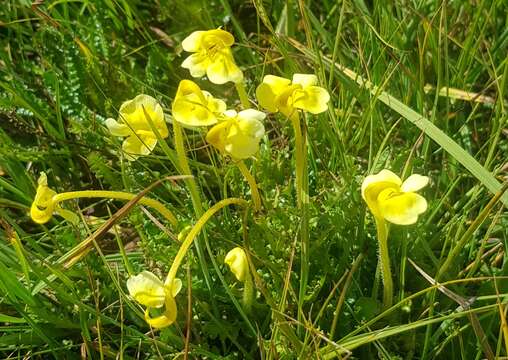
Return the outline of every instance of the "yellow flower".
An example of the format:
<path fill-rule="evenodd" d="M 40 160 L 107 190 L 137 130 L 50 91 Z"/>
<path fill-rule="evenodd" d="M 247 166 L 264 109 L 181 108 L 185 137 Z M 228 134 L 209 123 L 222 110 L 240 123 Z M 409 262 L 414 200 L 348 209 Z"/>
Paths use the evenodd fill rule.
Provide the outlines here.
<path fill-rule="evenodd" d="M 57 193 L 48 186 L 46 173 L 41 173 L 41 174 L 38 180 L 38 185 L 35 197 L 30 210 L 30 215 L 34 222 L 41 224 L 48 222 L 51 218 L 55 209 L 55 204 L 53 200 L 53 196 Z"/>
<path fill-rule="evenodd" d="M 249 266 L 245 252 L 242 248 L 236 247 L 228 252 L 225 258 L 224 262 L 229 266 L 231 271 L 235 276 L 237 280 L 242 282 L 245 281 L 246 277 L 249 273 Z"/>
<path fill-rule="evenodd" d="M 385 169 L 376 174 L 367 176 L 363 182 L 361 190 L 363 199 L 365 200 L 370 210 L 376 218 L 385 219 L 392 223 L 400 225 L 410 225 L 416 222 L 419 215 L 426 211 L 427 207 L 427 202 L 425 198 L 415 192 L 421 189 L 427 185 L 429 181 L 429 177 L 413 174 L 403 182 L 395 173 Z"/>
<path fill-rule="evenodd" d="M 53 200 L 57 193 L 48 186 L 46 173 L 42 172 L 39 177 L 38 184 L 35 197 L 30 209 L 30 215 L 33 221 L 39 224 L 47 223 L 52 217 L 53 213 L 55 212 L 69 221 L 76 224 L 79 220 L 76 214 L 68 210 L 61 208 L 57 201 Z"/>
<path fill-rule="evenodd" d="M 185 59 L 181 66 L 188 69 L 193 77 L 201 77 L 206 74 L 211 82 L 217 84 L 223 84 L 229 81 L 237 83 L 243 81 L 243 73 L 236 65 L 230 48 L 234 42 L 234 38 L 229 32 L 219 29 L 204 31 L 195 31 L 182 41 L 182 46 L 185 51 L 194 53 Z"/>
<path fill-rule="evenodd" d="M 224 119 L 209 130 L 205 140 L 215 147 L 221 152 L 228 155 L 237 160 L 249 158 L 257 152 L 259 148 L 259 143 L 264 134 L 264 127 L 261 121 L 267 116 L 264 113 L 253 109 L 249 109 L 238 112 L 231 110 L 224 112 Z"/>
<path fill-rule="evenodd" d="M 270 75 L 265 76 L 262 83 L 256 88 L 256 95 L 260 105 L 271 112 L 277 112 L 279 111 L 288 117 L 290 117 L 296 114 L 296 109 L 300 109 L 315 114 L 323 112 L 327 110 L 327 104 L 330 98 L 327 90 L 321 87 L 317 86 L 318 80 L 316 75 L 300 74 L 294 74 L 292 81 L 281 77 Z"/>
<path fill-rule="evenodd" d="M 172 107 L 172 113 L 175 120 L 185 125 L 194 126 L 205 126 L 212 125 L 218 122 L 218 118 L 226 109 L 226 105 L 224 101 L 215 98 L 209 93 L 200 89 L 199 86 L 192 81 L 188 80 L 182 80 L 179 85 Z"/>
<path fill-rule="evenodd" d="M 105 123 L 112 135 L 122 137 L 126 137 L 122 145 L 122 149 L 127 155 L 127 159 L 132 161 L 141 155 L 148 155 L 155 147 L 157 143 L 157 138 L 148 118 L 149 118 L 162 138 L 166 138 L 169 134 L 164 117 L 164 114 L 161 106 L 153 97 L 142 94 L 137 96 L 133 99 L 125 102 L 121 105 L 119 112 L 119 120 L 117 121 L 111 118 L 107 119 Z"/>
<path fill-rule="evenodd" d="M 172 286 L 165 284 L 154 274 L 148 271 L 144 271 L 135 276 L 131 276 L 127 281 L 127 286 L 129 293 L 137 302 L 146 307 L 145 314 L 145 319 L 153 328 L 161 328 L 169 326 L 176 320 L 177 312 L 176 303 L 174 299 L 181 289 L 182 283 L 180 279 L 175 279 Z M 154 318 L 150 317 L 150 309 L 154 308 L 159 309 L 165 307 L 162 314 Z"/>

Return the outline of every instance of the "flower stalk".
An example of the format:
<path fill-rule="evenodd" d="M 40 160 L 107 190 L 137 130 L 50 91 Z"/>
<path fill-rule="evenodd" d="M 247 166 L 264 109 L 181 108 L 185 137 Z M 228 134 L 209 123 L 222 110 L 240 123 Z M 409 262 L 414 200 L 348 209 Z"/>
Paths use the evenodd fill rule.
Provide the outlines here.
<path fill-rule="evenodd" d="M 184 144 L 183 133 L 181 126 L 177 121 L 173 121 L 174 138 L 175 146 L 178 160 L 180 168 L 180 172 L 184 175 L 193 175 L 189 166 Z M 199 193 L 195 179 L 191 177 L 185 180 L 185 181 L 190 193 L 193 206 L 198 217 L 203 213 L 203 209 Z"/>
<path fill-rule="evenodd" d="M 427 202 L 424 197 L 416 193 L 427 185 L 429 181 L 428 177 L 415 174 L 403 181 L 395 174 L 389 170 L 383 169 L 377 174 L 368 176 L 364 179 L 361 189 L 362 197 L 365 201 L 375 220 L 377 231 L 379 250 L 379 262 L 381 270 L 383 286 L 383 304 L 385 309 L 391 307 L 393 300 L 393 283 L 389 257 L 388 242 L 388 222 L 399 225 L 410 225 L 416 223 L 419 215 L 425 212 L 427 208 Z"/>
<path fill-rule="evenodd" d="M 237 198 L 229 198 L 220 201 L 208 209 L 199 219 L 187 235 L 184 240 L 172 264 L 167 276 L 165 284 L 172 284 L 176 276 L 178 270 L 189 248 L 193 242 L 195 238 L 210 218 L 217 212 L 221 209 L 229 205 L 233 205 L 248 206 L 248 204 L 245 200 Z"/>
<path fill-rule="evenodd" d="M 383 218 L 377 217 L 376 216 L 375 221 L 377 230 L 377 234 L 379 247 L 379 259 L 381 267 L 382 280 L 383 284 L 383 307 L 386 309 L 392 307 L 393 297 L 393 282 L 391 270 L 390 265 L 389 253 L 388 248 L 388 226 L 386 222 Z"/>
<path fill-rule="evenodd" d="M 249 271 L 246 275 L 244 282 L 244 287 L 243 292 L 242 303 L 246 313 L 250 313 L 252 308 L 253 298 L 254 294 L 254 290 L 252 278 L 250 274 L 250 272 Z"/>
<path fill-rule="evenodd" d="M 57 204 L 63 201 L 80 198 L 104 198 L 130 201 L 137 195 L 130 193 L 117 191 L 95 190 L 86 190 L 84 191 L 77 191 L 61 193 L 56 194 L 53 198 L 54 203 Z M 138 203 L 144 205 L 154 208 L 167 220 L 174 226 L 178 226 L 178 221 L 172 212 L 165 207 L 162 203 L 154 199 L 146 198 L 141 198 Z"/>
<path fill-rule="evenodd" d="M 234 83 L 243 108 L 245 109 L 249 109 L 250 108 L 250 104 L 244 81 Z"/>
<path fill-rule="evenodd" d="M 255 212 L 259 212 L 261 209 L 261 199 L 256 181 L 253 175 L 252 175 L 247 167 L 243 161 L 240 161 L 236 163 L 236 164 L 238 168 L 250 186 L 253 203 Z"/>
<path fill-rule="evenodd" d="M 308 280 L 309 268 L 309 251 L 308 210 L 309 201 L 308 192 L 308 177 L 306 172 L 307 166 L 307 148 L 305 132 L 302 130 L 300 116 L 297 111 L 291 117 L 291 121 L 295 135 L 295 162 L 296 168 L 295 183 L 297 198 L 297 204 L 300 211 L 301 226 L 300 230 L 301 252 L 301 262 L 300 281 L 298 301 L 300 307 L 302 307 L 304 302 Z"/>

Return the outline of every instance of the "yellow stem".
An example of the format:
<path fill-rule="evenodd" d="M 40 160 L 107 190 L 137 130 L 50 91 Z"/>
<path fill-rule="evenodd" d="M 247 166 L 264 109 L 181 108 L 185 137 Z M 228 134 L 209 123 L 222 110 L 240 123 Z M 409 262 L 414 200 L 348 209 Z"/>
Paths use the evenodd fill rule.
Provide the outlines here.
<path fill-rule="evenodd" d="M 250 105 L 247 92 L 245 88 L 245 84 L 242 80 L 241 82 L 235 83 L 235 86 L 241 102 L 243 108 L 245 109 L 249 109 L 250 107 Z"/>
<path fill-rule="evenodd" d="M 129 193 L 116 191 L 90 190 L 85 191 L 79 191 L 60 193 L 53 196 L 53 200 L 55 204 L 60 202 L 77 198 L 106 198 L 131 201 L 137 195 Z M 139 200 L 139 204 L 149 206 L 155 209 L 169 221 L 175 227 L 179 224 L 173 213 L 157 200 L 143 197 Z"/>
<path fill-rule="evenodd" d="M 385 309 L 392 307 L 393 295 L 393 283 L 391 271 L 390 266 L 390 262 L 388 248 L 388 230 L 387 225 L 384 219 L 382 218 L 375 217 L 376 222 L 377 232 L 379 247 L 379 254 L 381 266 L 383 286 L 383 304 Z"/>
<path fill-rule="evenodd" d="M 252 175 L 247 167 L 243 161 L 240 161 L 236 163 L 236 164 L 244 177 L 247 181 L 249 185 L 251 190 L 251 194 L 254 206 L 254 210 L 258 213 L 261 209 L 261 199 L 256 181 L 253 175 Z"/>
<path fill-rule="evenodd" d="M 235 204 L 243 206 L 248 206 L 248 204 L 245 200 L 237 198 L 229 198 L 220 201 L 206 211 L 196 223 L 187 235 L 180 248 L 172 264 L 167 276 L 165 284 L 167 285 L 172 284 L 176 276 L 178 270 L 189 248 L 198 234 L 209 219 L 217 212 L 221 209 L 226 206 Z"/>

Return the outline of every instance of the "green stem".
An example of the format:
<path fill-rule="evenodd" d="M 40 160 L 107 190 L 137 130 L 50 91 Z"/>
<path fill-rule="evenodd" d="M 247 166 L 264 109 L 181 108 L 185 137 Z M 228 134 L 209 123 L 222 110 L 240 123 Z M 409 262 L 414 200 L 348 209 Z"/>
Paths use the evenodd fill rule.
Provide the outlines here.
<path fill-rule="evenodd" d="M 192 175 L 188 162 L 185 149 L 182 129 L 180 125 L 177 121 L 173 121 L 174 138 L 175 146 L 177 152 L 177 156 L 180 169 L 182 175 Z M 203 214 L 203 209 L 197 185 L 193 177 L 185 180 L 185 181 L 190 193 L 193 205 L 195 212 L 198 217 Z"/>
<path fill-rule="evenodd" d="M 180 125 L 177 121 L 173 121 L 174 139 L 180 170 L 184 175 L 192 175 L 188 162 L 185 149 L 182 129 Z M 189 190 L 195 214 L 198 219 L 202 216 L 204 211 L 202 205 L 199 191 L 195 179 L 192 177 L 186 181 L 186 185 Z M 203 273 L 208 289 L 212 289 L 212 281 L 208 269 L 204 254 L 203 248 L 201 243 L 198 239 L 196 242 L 196 250 L 201 269 Z M 206 241 L 206 233 L 205 235 L 205 243 Z"/>
<path fill-rule="evenodd" d="M 189 248 L 200 231 L 209 219 L 217 212 L 224 207 L 230 205 L 234 204 L 244 206 L 248 206 L 248 204 L 245 200 L 237 198 L 229 198 L 220 201 L 213 206 L 208 209 L 199 219 L 193 227 L 189 232 L 185 238 L 172 264 L 167 276 L 166 280 L 166 284 L 172 284 L 176 276 L 178 270 Z"/>
<path fill-rule="evenodd" d="M 247 181 L 250 187 L 251 191 L 252 201 L 253 199 L 254 208 L 255 212 L 259 212 L 261 209 L 261 199 L 256 181 L 254 177 L 250 172 L 243 161 L 240 161 L 236 163 L 236 164 L 242 174 Z"/>
<path fill-rule="evenodd" d="M 386 223 L 384 219 L 376 217 L 375 219 L 376 221 L 377 232 L 379 247 L 379 255 L 381 266 L 382 277 L 383 285 L 383 305 L 385 309 L 392 307 L 393 295 L 393 283 L 390 265 L 388 246 L 388 228 Z"/>
<path fill-rule="evenodd" d="M 242 302 L 246 313 L 250 313 L 251 311 L 253 299 L 254 292 L 252 279 L 249 271 L 246 275 L 244 283 L 244 287 L 243 294 Z"/>
<path fill-rule="evenodd" d="M 250 103 L 249 101 L 247 92 L 245 86 L 245 84 L 242 80 L 241 82 L 235 83 L 235 86 L 241 102 L 243 108 L 245 109 L 249 109 L 250 107 Z"/>
<path fill-rule="evenodd" d="M 130 201 L 138 195 L 117 191 L 91 190 L 87 190 L 85 191 L 78 191 L 61 193 L 54 195 L 52 199 L 55 204 L 64 201 L 79 198 L 106 198 L 124 200 Z M 179 224 L 173 213 L 157 200 L 143 197 L 138 202 L 139 204 L 149 206 L 155 209 L 169 221 L 175 227 Z"/>
<path fill-rule="evenodd" d="M 301 226 L 300 230 L 301 250 L 301 262 L 300 281 L 298 301 L 299 308 L 298 315 L 298 320 L 301 320 L 302 309 L 305 297 L 309 271 L 309 231 L 308 227 L 309 223 L 308 207 L 309 203 L 308 189 L 309 187 L 307 170 L 307 150 L 305 128 L 302 130 L 299 114 L 295 113 L 291 118 L 291 120 L 295 135 L 295 163 L 296 167 L 295 182 L 297 197 L 297 204 L 300 211 L 300 216 Z"/>
<path fill-rule="evenodd" d="M 301 208 L 303 196 L 302 187 L 303 183 L 302 179 L 304 171 L 304 164 L 305 160 L 304 157 L 306 153 L 304 150 L 305 144 L 302 135 L 300 120 L 298 113 L 296 113 L 290 117 L 295 135 L 295 160 L 296 168 L 295 181 L 295 185 L 297 196 L 297 203 L 299 208 Z"/>

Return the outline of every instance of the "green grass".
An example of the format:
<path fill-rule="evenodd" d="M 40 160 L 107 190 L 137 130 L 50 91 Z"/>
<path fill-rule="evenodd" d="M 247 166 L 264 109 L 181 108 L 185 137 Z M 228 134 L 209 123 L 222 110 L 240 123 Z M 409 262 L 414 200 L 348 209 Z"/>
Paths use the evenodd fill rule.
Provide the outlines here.
<path fill-rule="evenodd" d="M 508 356 L 503 336 L 504 310 L 508 294 L 508 223 L 506 183 L 508 178 L 507 7 L 503 0 L 455 1 L 385 1 L 223 0 L 158 0 L 47 1 L 39 5 L 23 0 L 8 0 L 0 9 L 0 358 L 110 358 L 311 359 L 481 359 Z M 130 274 L 148 269 L 164 278 L 179 248 L 175 236 L 214 203 L 231 196 L 250 200 L 249 188 L 236 166 L 206 145 L 203 132 L 185 129 L 185 144 L 201 201 L 199 206 L 183 182 L 165 182 L 149 193 L 175 213 L 181 224 L 177 229 L 146 207 L 151 216 L 136 206 L 72 266 L 65 265 L 70 255 L 122 206 L 122 202 L 86 199 L 66 202 L 65 207 L 78 213 L 81 221 L 76 226 L 55 215 L 47 225 L 37 225 L 28 217 L 39 174 L 46 171 L 50 186 L 58 192 L 95 189 L 139 192 L 162 177 L 180 174 L 172 135 L 151 154 L 134 162 L 120 162 L 121 140 L 110 135 L 103 123 L 107 117 L 116 118 L 122 102 L 144 92 L 157 98 L 169 113 L 179 80 L 192 78 L 180 65 L 186 55 L 179 43 L 193 31 L 221 27 L 235 34 L 234 58 L 244 71 L 249 98 L 256 107 L 255 89 L 266 73 L 290 78 L 294 72 L 315 73 L 331 95 L 328 113 L 307 116 L 309 204 L 304 215 L 297 205 L 294 184 L 294 137 L 290 122 L 275 114 L 265 119 L 266 134 L 256 159 L 246 161 L 261 189 L 265 209 L 259 214 L 244 214 L 239 207 L 226 208 L 211 219 L 199 239 L 200 257 L 195 246 L 177 275 L 183 280 L 183 291 L 177 296 L 178 316 L 175 325 L 153 332 L 143 320 L 142 308 L 128 295 L 125 283 Z M 414 172 L 431 177 L 431 185 L 422 191 L 430 206 L 415 225 L 390 227 L 389 246 L 395 292 L 394 306 L 382 312 L 382 284 L 379 272 L 375 223 L 360 195 L 363 177 L 387 167 L 405 178 Z M 236 245 L 247 247 L 254 267 L 256 298 L 249 314 L 242 306 L 242 287 L 223 263 L 225 254 Z M 234 84 L 214 85 L 204 79 L 195 82 L 233 107 L 241 108 Z M 301 215 L 308 219 L 309 246 L 306 267 L 308 285 L 301 295 Z"/>

